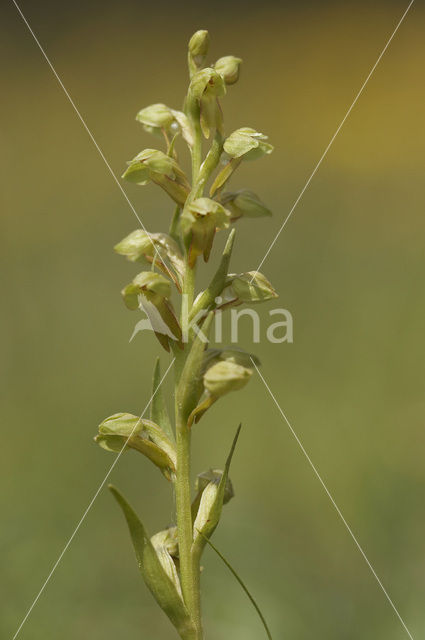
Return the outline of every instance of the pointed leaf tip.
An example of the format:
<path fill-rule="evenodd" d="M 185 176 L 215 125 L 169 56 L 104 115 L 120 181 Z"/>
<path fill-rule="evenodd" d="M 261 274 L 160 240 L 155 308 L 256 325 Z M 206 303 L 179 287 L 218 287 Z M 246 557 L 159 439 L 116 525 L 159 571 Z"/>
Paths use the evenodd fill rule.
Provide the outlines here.
<path fill-rule="evenodd" d="M 165 570 L 142 523 L 133 509 L 115 486 L 109 484 L 108 487 L 116 499 L 124 514 L 130 533 L 138 562 L 139 568 L 146 585 L 159 605 L 163 610 L 177 630 L 181 638 L 192 638 L 194 633 L 194 626 L 187 609 L 177 588 Z"/>

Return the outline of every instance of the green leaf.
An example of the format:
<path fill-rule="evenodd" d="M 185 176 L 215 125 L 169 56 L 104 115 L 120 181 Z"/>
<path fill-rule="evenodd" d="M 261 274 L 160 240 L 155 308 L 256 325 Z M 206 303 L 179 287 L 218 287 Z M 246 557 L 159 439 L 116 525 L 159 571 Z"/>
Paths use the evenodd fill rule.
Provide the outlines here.
<path fill-rule="evenodd" d="M 233 173 L 238 167 L 242 163 L 242 158 L 232 158 L 223 168 L 217 175 L 210 189 L 210 196 L 213 197 L 219 189 L 221 189 L 227 182 L 230 178 Z"/>
<path fill-rule="evenodd" d="M 194 524 L 194 538 L 192 546 L 192 555 L 196 558 L 200 558 L 208 538 L 213 534 L 220 520 L 223 505 L 225 496 L 231 462 L 241 429 L 241 425 L 239 425 L 230 450 L 219 484 L 217 485 L 215 481 L 210 482 L 204 490 L 201 499 L 197 515 Z"/>
<path fill-rule="evenodd" d="M 152 399 L 150 407 L 150 419 L 161 427 L 172 443 L 176 440 L 173 432 L 161 385 L 160 359 L 158 357 L 155 364 L 152 388 Z"/>
<path fill-rule="evenodd" d="M 172 110 L 173 115 L 180 128 L 184 140 L 185 140 L 189 147 L 192 147 L 194 143 L 194 135 L 192 126 L 188 117 L 181 111 L 176 110 Z"/>
<path fill-rule="evenodd" d="M 190 319 L 192 319 L 202 310 L 215 306 L 215 298 L 220 295 L 225 287 L 235 236 L 235 229 L 232 229 L 227 240 L 219 266 L 210 284 L 206 290 L 199 294 L 195 301 L 191 312 L 190 313 Z"/>
<path fill-rule="evenodd" d="M 176 393 L 176 401 L 182 416 L 186 422 L 192 410 L 196 405 L 202 392 L 202 381 L 201 372 L 206 344 L 202 338 L 208 338 L 209 332 L 213 317 L 213 312 L 210 312 L 203 323 L 199 333 L 194 340 L 182 371 Z"/>
<path fill-rule="evenodd" d="M 140 571 L 148 588 L 161 608 L 166 614 L 182 638 L 186 640 L 196 640 L 196 631 L 187 609 L 177 588 L 164 569 L 142 523 L 135 512 L 122 495 L 114 486 L 110 485 L 109 488 L 122 510 L 127 522 L 134 547 Z"/>

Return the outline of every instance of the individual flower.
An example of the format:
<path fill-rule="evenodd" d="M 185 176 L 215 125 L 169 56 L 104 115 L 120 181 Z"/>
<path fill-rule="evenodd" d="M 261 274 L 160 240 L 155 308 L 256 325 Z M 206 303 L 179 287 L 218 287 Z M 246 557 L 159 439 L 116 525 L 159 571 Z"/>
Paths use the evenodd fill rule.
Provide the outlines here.
<path fill-rule="evenodd" d="M 243 160 L 253 160 L 269 154 L 273 151 L 273 146 L 267 142 L 267 136 L 251 128 L 245 127 L 236 130 L 227 137 L 224 143 L 223 148 L 229 159 L 225 165 L 217 175 L 210 189 L 210 196 L 213 196 L 217 191 L 223 187 Z"/>
<path fill-rule="evenodd" d="M 264 275 L 257 271 L 252 271 L 235 275 L 231 274 L 228 276 L 231 281 L 231 288 L 239 302 L 252 303 L 263 302 L 278 297 L 278 295 L 271 284 Z"/>
<path fill-rule="evenodd" d="M 208 52 L 210 40 L 209 34 L 207 30 L 197 30 L 192 36 L 189 42 L 188 49 L 191 60 L 197 69 L 202 67 L 205 61 Z"/>
<path fill-rule="evenodd" d="M 192 268 L 198 256 L 203 254 L 205 261 L 208 261 L 215 234 L 217 229 L 223 229 L 228 227 L 230 223 L 230 212 L 219 203 L 206 197 L 201 197 L 192 202 L 186 209 L 182 217 L 181 223 L 183 232 L 186 237 L 189 249 L 189 263 Z"/>
<path fill-rule="evenodd" d="M 114 452 L 120 452 L 125 448 L 136 450 L 143 454 L 161 470 L 168 479 L 175 473 L 177 464 L 175 447 L 158 425 L 153 422 L 128 413 L 117 413 L 102 421 L 98 428 L 98 434 L 94 440 L 104 449 Z"/>
<path fill-rule="evenodd" d="M 180 129 L 183 137 L 191 147 L 193 144 L 193 131 L 189 119 L 182 111 L 174 110 L 161 103 L 157 103 L 144 108 L 137 113 L 136 120 L 142 124 L 145 130 L 150 133 L 159 134 L 163 131 L 168 135 Z"/>
<path fill-rule="evenodd" d="M 193 75 L 189 89 L 189 97 L 191 101 L 195 101 L 199 106 L 201 128 L 205 138 L 209 138 L 211 130 L 217 129 L 221 134 L 223 130 L 223 121 L 221 108 L 217 99 L 226 94 L 226 86 L 223 77 L 215 70 L 211 68 L 206 68 L 197 72 Z"/>
<path fill-rule="evenodd" d="M 240 66 L 243 60 L 234 56 L 224 56 L 217 60 L 214 65 L 214 69 L 222 76 L 227 86 L 234 84 L 238 81 L 240 72 Z"/>
<path fill-rule="evenodd" d="M 234 192 L 226 192 L 221 197 L 221 201 L 224 206 L 230 210 L 232 222 L 242 217 L 251 218 L 256 218 L 270 216 L 272 215 L 271 211 L 267 208 L 257 195 L 251 191 L 247 190 L 241 190 Z"/>
<path fill-rule="evenodd" d="M 252 361 L 259 365 L 258 359 L 254 358 L 242 350 L 234 349 L 222 350 L 215 349 L 206 351 L 204 361 L 202 381 L 203 385 L 203 392 L 199 399 L 198 403 L 194 410 L 190 414 L 188 423 L 190 427 L 194 422 L 198 422 L 204 413 L 221 397 L 232 391 L 236 391 L 243 388 L 249 381 L 252 375 L 254 366 Z"/>
<path fill-rule="evenodd" d="M 114 247 L 115 252 L 126 257 L 130 262 L 142 262 L 153 263 L 166 274 L 172 276 L 177 288 L 181 288 L 184 266 L 183 256 L 176 241 L 167 234 L 163 233 L 149 233 L 143 229 L 137 229 L 128 235 L 116 245 Z M 171 264 L 174 274 L 170 272 L 170 270 L 166 265 L 166 259 Z"/>
<path fill-rule="evenodd" d="M 190 190 L 190 186 L 184 173 L 178 164 L 175 159 L 158 150 L 152 149 L 145 149 L 129 162 L 127 168 L 122 177 L 131 182 L 144 186 L 150 181 L 155 183 L 162 187 L 179 206 L 183 206 Z"/>
<path fill-rule="evenodd" d="M 245 367 L 236 363 L 231 360 L 222 360 L 208 368 L 203 377 L 204 386 L 211 396 L 216 399 L 232 391 L 238 390 L 244 387 L 248 382 L 252 375 L 252 368 Z"/>
<path fill-rule="evenodd" d="M 182 336 L 181 328 L 174 313 L 171 302 L 169 299 L 171 294 L 171 286 L 169 281 L 163 276 L 154 272 L 141 272 L 121 292 L 124 302 L 129 310 L 137 310 L 141 306 L 146 313 L 149 319 L 156 336 L 163 347 L 168 351 L 170 350 L 169 339 L 174 340 L 180 343 Z"/>
<path fill-rule="evenodd" d="M 234 158 L 239 158 L 243 157 L 244 160 L 253 160 L 264 155 L 270 154 L 273 150 L 273 146 L 266 142 L 268 138 L 267 136 L 249 127 L 244 127 L 236 130 L 224 141 L 224 151 L 230 156 Z"/>

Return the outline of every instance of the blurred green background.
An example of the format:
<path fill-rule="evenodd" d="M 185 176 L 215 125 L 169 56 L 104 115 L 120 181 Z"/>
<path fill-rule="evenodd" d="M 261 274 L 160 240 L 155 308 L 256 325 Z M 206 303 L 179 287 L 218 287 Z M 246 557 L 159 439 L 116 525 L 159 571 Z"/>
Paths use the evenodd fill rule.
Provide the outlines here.
<path fill-rule="evenodd" d="M 270 345 L 264 338 L 253 347 L 247 318 L 240 345 L 259 354 L 264 375 L 415 638 L 425 634 L 424 391 L 424 147 L 423 106 L 424 9 L 416 2 L 262 269 L 281 294 L 278 302 L 294 316 L 294 344 Z M 114 459 L 91 442 L 99 420 L 117 411 L 140 412 L 148 400 L 152 367 L 159 348 L 152 335 L 140 334 L 128 344 L 137 317 L 124 309 L 118 291 L 136 273 L 133 266 L 112 254 L 112 245 L 137 226 L 134 217 L 11 2 L 2 5 L 1 137 L 3 311 L 1 321 L 2 366 L 1 529 L 1 636 L 10 639 Z M 232 185 L 255 189 L 275 212 L 271 221 L 240 221 L 233 265 L 236 271 L 255 269 L 406 7 L 408 2 L 215 2 L 210 4 L 91 1 L 63 4 L 22 0 L 22 9 L 117 175 L 127 159 L 153 142 L 133 118 L 140 107 L 160 100 L 179 109 L 186 87 L 186 41 L 197 27 L 211 30 L 211 61 L 230 52 L 244 59 L 242 76 L 223 101 L 226 130 L 249 125 L 267 133 L 276 150 L 271 157 L 242 167 Z M 257 376 L 243 392 L 227 397 L 202 420 L 194 436 L 194 472 L 222 464 L 238 421 L 245 426 L 231 472 L 237 496 L 227 508 L 214 540 L 243 576 L 263 608 L 276 639 L 396 640 L 408 637 Z M 140 580 L 122 516 L 105 489 L 99 496 L 19 637 L 25 639 L 172 639 L 174 632 Z M 257 640 L 265 636 L 246 598 L 220 561 L 207 549 L 203 579 L 206 637 L 216 640 Z M 111 477 L 137 507 L 152 533 L 172 521 L 172 502 L 168 486 L 155 469 L 131 453 L 120 460 Z M 165 230 L 172 209 L 161 191 L 124 186 L 149 231 Z M 270 305 L 260 310 L 266 327 Z"/>

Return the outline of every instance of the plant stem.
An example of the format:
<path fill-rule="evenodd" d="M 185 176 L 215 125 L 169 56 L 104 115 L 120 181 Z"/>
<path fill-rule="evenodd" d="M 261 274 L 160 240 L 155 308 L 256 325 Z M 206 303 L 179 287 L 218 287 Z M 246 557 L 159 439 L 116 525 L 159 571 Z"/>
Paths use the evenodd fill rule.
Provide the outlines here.
<path fill-rule="evenodd" d="M 193 527 L 191 509 L 190 463 L 191 459 L 191 432 L 187 424 L 187 416 L 183 416 L 181 408 L 176 401 L 176 433 L 177 455 L 177 468 L 175 488 L 176 492 L 176 515 L 178 531 L 179 547 L 180 574 L 183 596 L 187 607 L 197 630 L 196 640 L 202 640 L 202 631 L 200 601 L 200 584 L 199 569 L 192 559 L 191 552 L 193 537 Z M 195 285 L 195 269 L 191 269 L 186 261 L 183 288 L 183 297 L 181 325 L 187 328 L 189 312 L 193 304 Z M 175 370 L 176 374 L 175 387 L 176 391 L 186 359 L 191 347 L 192 337 L 188 331 L 187 340 L 183 351 L 176 355 Z"/>
<path fill-rule="evenodd" d="M 203 640 L 201 612 L 200 575 L 200 559 L 192 554 L 193 530 L 191 507 L 190 462 L 191 464 L 191 432 L 187 422 L 188 416 L 182 414 L 182 408 L 178 405 L 176 393 L 176 440 L 177 448 L 176 499 L 176 512 L 179 546 L 180 576 L 184 600 L 196 628 L 196 640 Z M 202 165 L 202 133 L 200 125 L 200 112 L 199 103 L 194 100 L 188 100 L 188 117 L 190 118 L 194 134 L 194 141 L 192 149 L 192 189 L 186 200 L 185 207 L 202 195 L 206 181 L 217 165 L 222 151 L 222 136 L 216 132 L 212 147 Z M 175 375 L 175 386 L 176 392 L 181 374 L 193 341 L 193 335 L 189 328 L 189 316 L 193 306 L 195 291 L 195 267 L 191 268 L 186 254 L 183 284 L 183 299 L 181 313 L 181 325 L 186 331 L 186 340 L 183 351 L 176 353 Z"/>

